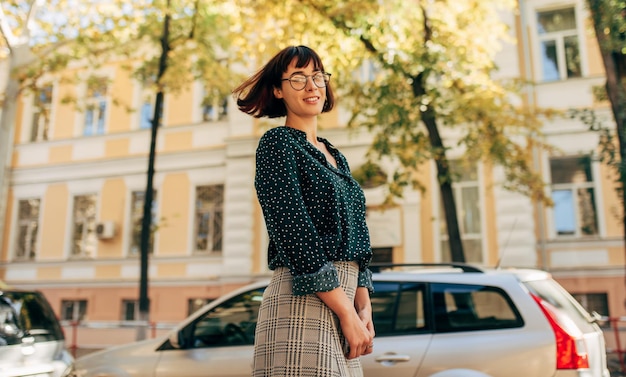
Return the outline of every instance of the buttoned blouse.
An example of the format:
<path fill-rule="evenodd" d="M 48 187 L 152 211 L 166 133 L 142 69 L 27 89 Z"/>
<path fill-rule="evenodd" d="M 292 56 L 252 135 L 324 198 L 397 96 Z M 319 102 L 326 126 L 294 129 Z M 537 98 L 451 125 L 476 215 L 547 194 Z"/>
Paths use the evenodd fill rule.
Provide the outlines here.
<path fill-rule="evenodd" d="M 359 285 L 372 290 L 371 272 L 368 268 L 372 255 L 369 234 L 365 220 L 365 199 L 362 189 L 351 174 L 346 158 L 326 139 L 318 137 L 318 141 L 323 142 L 337 162 L 337 168 L 329 163 L 325 155 L 306 139 L 305 132 L 285 126 L 269 129 L 261 138 L 256 153 L 255 186 L 269 235 L 268 258 L 269 268 L 287 267 L 293 276 L 293 295 L 302 295 L 333 290 L 341 285 L 333 261 L 355 261 L 359 267 Z"/>

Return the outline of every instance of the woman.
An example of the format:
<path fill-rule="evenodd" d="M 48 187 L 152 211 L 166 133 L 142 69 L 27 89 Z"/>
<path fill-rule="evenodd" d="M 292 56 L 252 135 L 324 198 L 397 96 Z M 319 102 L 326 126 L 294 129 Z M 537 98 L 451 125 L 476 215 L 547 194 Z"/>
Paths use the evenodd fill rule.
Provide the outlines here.
<path fill-rule="evenodd" d="M 284 48 L 258 72 L 234 90 L 240 110 L 255 117 L 286 117 L 284 126 L 271 129 L 264 134 L 257 147 L 255 185 L 269 235 L 268 261 L 274 274 L 263 298 L 255 335 L 254 376 L 362 376 L 362 369 L 358 357 L 372 352 L 374 331 L 369 293 L 372 288 L 371 273 L 367 268 L 371 257 L 371 249 L 365 219 L 365 200 L 361 188 L 352 177 L 345 157 L 325 139 L 317 136 L 319 114 L 332 110 L 335 98 L 329 84 L 330 78 L 316 52 L 305 46 Z"/>

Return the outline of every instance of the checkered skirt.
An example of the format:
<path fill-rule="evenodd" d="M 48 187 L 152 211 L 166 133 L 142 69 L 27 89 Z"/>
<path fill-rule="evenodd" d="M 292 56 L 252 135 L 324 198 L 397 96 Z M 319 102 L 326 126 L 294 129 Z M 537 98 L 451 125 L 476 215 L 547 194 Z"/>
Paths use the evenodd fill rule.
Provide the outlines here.
<path fill-rule="evenodd" d="M 360 359 L 347 360 L 344 354 L 345 340 L 342 334 L 337 316 L 314 294 L 295 297 L 292 293 L 292 276 L 287 268 L 277 268 L 263 297 L 256 328 L 253 377 L 363 377 Z M 337 270 L 341 285 L 350 299 L 353 301 L 358 282 L 358 266 L 353 262 L 334 262 Z"/>

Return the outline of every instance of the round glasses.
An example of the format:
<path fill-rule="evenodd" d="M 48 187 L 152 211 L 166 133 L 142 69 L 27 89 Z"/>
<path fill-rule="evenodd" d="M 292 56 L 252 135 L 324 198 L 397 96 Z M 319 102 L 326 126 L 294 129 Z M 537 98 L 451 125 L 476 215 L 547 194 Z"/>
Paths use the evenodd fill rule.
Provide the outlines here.
<path fill-rule="evenodd" d="M 305 89 L 309 77 L 312 78 L 313 83 L 319 88 L 323 88 L 326 87 L 330 79 L 331 74 L 323 72 L 318 72 L 311 75 L 298 74 L 294 74 L 288 78 L 283 79 L 280 81 L 289 81 L 291 86 L 294 90 L 299 91 Z"/>

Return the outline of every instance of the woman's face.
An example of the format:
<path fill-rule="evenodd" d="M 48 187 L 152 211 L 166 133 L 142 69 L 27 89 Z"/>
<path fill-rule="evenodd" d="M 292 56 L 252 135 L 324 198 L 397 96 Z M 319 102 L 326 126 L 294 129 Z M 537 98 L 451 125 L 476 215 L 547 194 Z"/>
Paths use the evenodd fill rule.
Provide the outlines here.
<path fill-rule="evenodd" d="M 305 118 L 321 114 L 323 109 L 326 98 L 326 87 L 319 88 L 313 81 L 313 75 L 322 71 L 316 70 L 312 61 L 307 66 L 298 68 L 295 66 L 297 59 L 294 59 L 282 76 L 283 81 L 280 88 L 274 88 L 274 95 L 278 98 L 283 99 L 287 109 L 287 116 L 296 116 Z M 301 91 L 294 89 L 289 81 L 283 79 L 288 79 L 297 74 L 306 76 L 306 83 Z M 297 87 L 298 83 L 294 82 L 294 86 Z"/>

